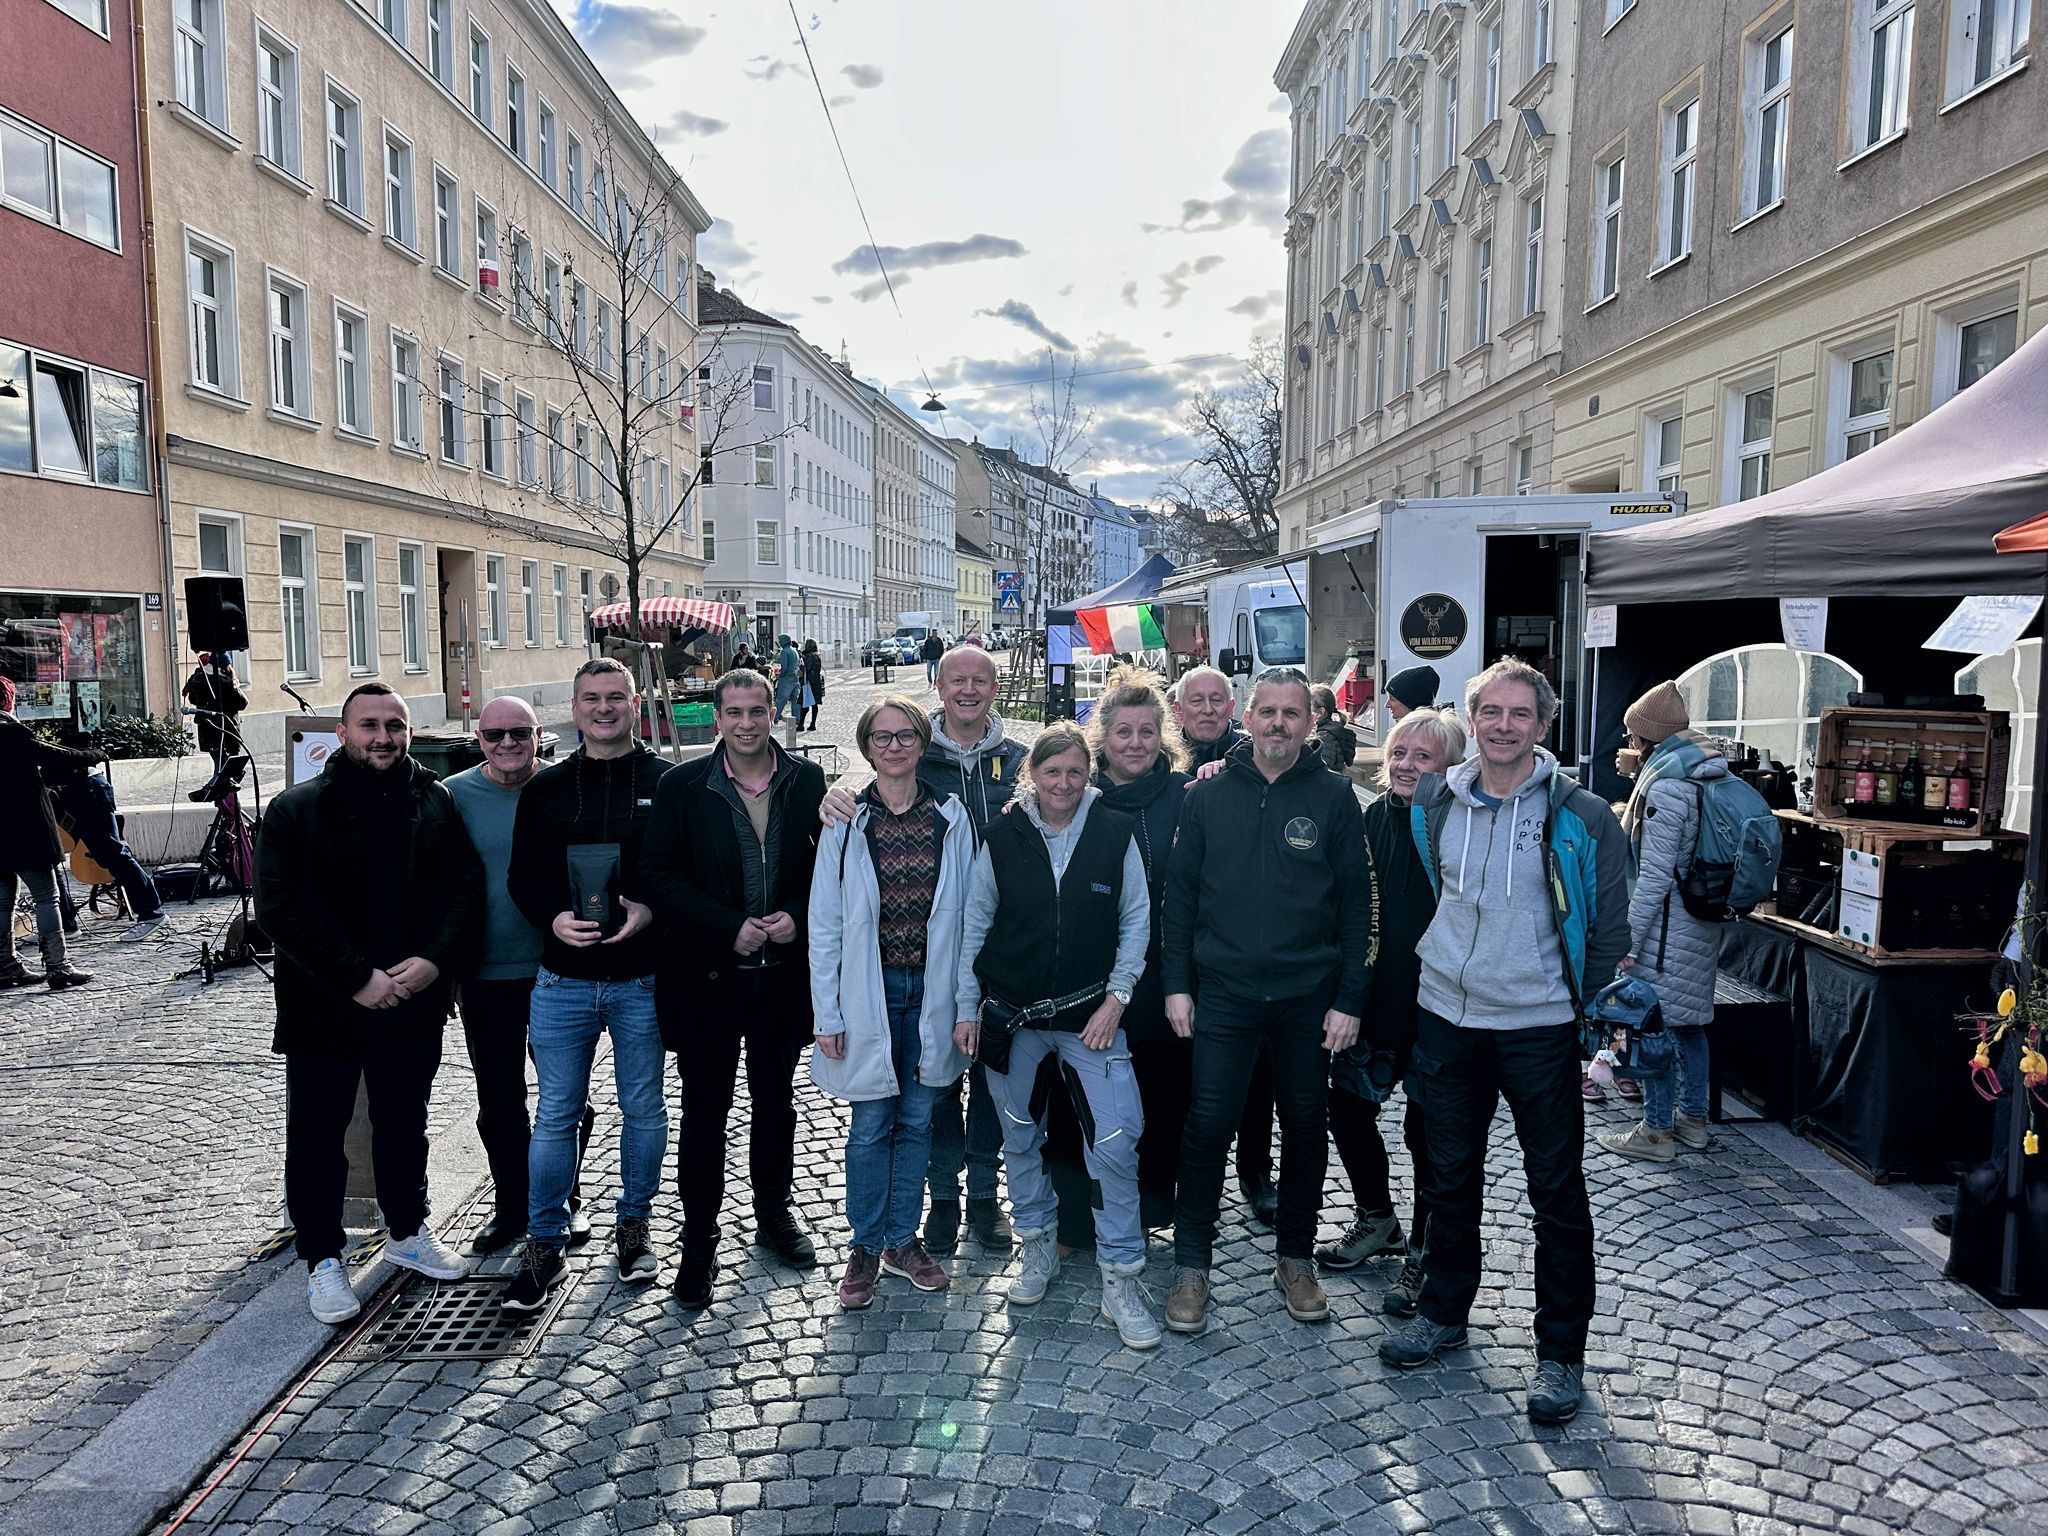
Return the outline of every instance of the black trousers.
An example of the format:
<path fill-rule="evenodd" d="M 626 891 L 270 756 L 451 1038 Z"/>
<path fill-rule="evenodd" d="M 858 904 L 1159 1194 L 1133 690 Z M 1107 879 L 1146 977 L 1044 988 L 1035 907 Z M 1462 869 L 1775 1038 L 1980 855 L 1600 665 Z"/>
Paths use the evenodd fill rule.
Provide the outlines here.
<path fill-rule="evenodd" d="M 714 1245 L 726 1190 L 727 1123 L 733 1103 L 741 1055 L 744 1050 L 751 1109 L 749 1169 L 753 1209 L 757 1219 L 787 1212 L 793 1180 L 796 1123 L 793 1080 L 802 1045 L 788 1030 L 786 1010 L 764 1001 L 761 1026 L 744 1033 L 708 1026 L 675 1056 L 682 1085 L 682 1121 L 678 1144 L 677 1180 L 684 1211 L 685 1246 Z M 759 986 L 768 996 L 770 984 L 750 977 L 735 984 Z"/>
<path fill-rule="evenodd" d="M 1168 1033 L 1129 1041 L 1147 1132 L 1139 1141 L 1139 1183 L 1141 1194 L 1171 1202 L 1175 1199 L 1179 1178 L 1182 1139 L 1172 1128 L 1185 1126 L 1192 1097 L 1193 1075 L 1193 1042 Z"/>
<path fill-rule="evenodd" d="M 1390 1161 L 1378 1122 L 1383 1106 L 1333 1084 L 1329 1096 L 1330 1135 L 1352 1185 L 1357 1215 L 1385 1215 L 1393 1210 Z M 1428 1225 L 1428 1157 L 1418 1085 L 1411 1077 L 1403 1114 L 1403 1138 L 1411 1156 L 1414 1189 L 1413 1214 L 1406 1233 L 1412 1253 L 1420 1254 Z"/>
<path fill-rule="evenodd" d="M 1323 1048 L 1323 1019 L 1330 1003 L 1327 990 L 1309 997 L 1254 1003 L 1217 996 L 1202 997 L 1195 1009 L 1192 1096 L 1183 1139 L 1175 1227 L 1176 1264 L 1207 1270 L 1211 1261 L 1228 1149 L 1240 1123 L 1249 1084 L 1262 1046 L 1269 1050 L 1281 1138 L 1276 1251 L 1279 1257 L 1312 1258 L 1328 1156 L 1327 1115 L 1329 1055 Z"/>
<path fill-rule="evenodd" d="M 1276 1104 L 1271 1049 L 1262 1044 L 1247 1084 L 1243 1111 L 1238 1124 L 1235 1162 L 1239 1183 L 1247 1187 L 1271 1182 L 1273 1166 L 1273 1138 Z"/>
<path fill-rule="evenodd" d="M 1500 1098 L 1507 1099 L 1520 1145 L 1535 1230 L 1536 1357 L 1575 1365 L 1583 1361 L 1596 1290 L 1594 1232 L 1583 1172 L 1584 1118 L 1577 1029 L 1571 1024 L 1505 1031 L 1457 1027 L 1424 1010 L 1411 1067 L 1423 1091 L 1423 1127 L 1430 1160 L 1425 1194 L 1430 1208 L 1420 1314 L 1441 1325 L 1464 1324 L 1482 1278 L 1481 1224 L 1489 1132 Z"/>
<path fill-rule="evenodd" d="M 526 1065 L 529 1058 L 528 1023 L 534 981 L 531 977 L 505 980 L 471 979 L 461 985 L 458 1001 L 466 1046 L 476 1080 L 479 1107 L 475 1124 L 484 1147 L 494 1186 L 496 1210 L 524 1225 L 528 1211 L 528 1147 L 531 1127 L 528 1109 Z M 580 1205 L 580 1166 L 595 1127 L 595 1109 L 586 1104 L 579 1130 L 576 1181 L 572 1187 L 571 1208 Z"/>
<path fill-rule="evenodd" d="M 341 1255 L 346 1245 L 343 1210 L 349 1167 L 344 1142 L 356 1102 L 358 1082 L 365 1081 L 373 1129 L 372 1154 L 377 1199 L 388 1231 L 399 1238 L 417 1233 L 427 1220 L 427 1111 L 433 1080 L 441 1061 L 446 992 L 436 987 L 431 996 L 398 1008 L 369 1012 L 362 1061 L 340 1060 L 297 1052 L 286 1055 L 286 1196 L 299 1256 L 310 1266 Z"/>

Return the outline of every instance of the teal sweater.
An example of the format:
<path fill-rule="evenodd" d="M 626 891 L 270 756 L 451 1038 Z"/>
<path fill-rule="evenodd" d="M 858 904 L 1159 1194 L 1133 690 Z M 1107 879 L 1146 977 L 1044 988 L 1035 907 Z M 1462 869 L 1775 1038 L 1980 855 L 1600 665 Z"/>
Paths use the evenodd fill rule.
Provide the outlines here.
<path fill-rule="evenodd" d="M 481 980 L 525 980 L 534 977 L 542 955 L 543 936 L 520 912 L 507 890 L 506 879 L 511 857 L 514 823 L 520 790 L 502 787 L 486 777 L 481 765 L 450 776 L 445 782 L 485 869 L 486 917 L 480 962 L 474 974 Z"/>

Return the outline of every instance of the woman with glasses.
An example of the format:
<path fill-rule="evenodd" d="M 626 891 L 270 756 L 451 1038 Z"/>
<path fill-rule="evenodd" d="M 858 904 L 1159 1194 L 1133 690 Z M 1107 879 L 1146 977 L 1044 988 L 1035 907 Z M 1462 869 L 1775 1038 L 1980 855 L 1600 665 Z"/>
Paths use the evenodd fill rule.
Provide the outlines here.
<path fill-rule="evenodd" d="M 925 1292 L 945 1289 L 950 1279 L 919 1238 L 934 1102 L 968 1066 L 953 1034 L 953 989 L 976 836 L 959 799 L 936 800 L 917 780 L 916 769 L 932 737 L 926 712 L 908 697 L 890 693 L 868 705 L 856 725 L 855 742 L 877 777 L 858 797 L 851 822 L 823 828 L 808 906 L 815 1037 L 810 1076 L 823 1091 L 853 1106 L 846 1151 L 846 1206 L 853 1242 L 838 1293 L 843 1309 L 869 1306 L 882 1273 L 898 1275 Z"/>

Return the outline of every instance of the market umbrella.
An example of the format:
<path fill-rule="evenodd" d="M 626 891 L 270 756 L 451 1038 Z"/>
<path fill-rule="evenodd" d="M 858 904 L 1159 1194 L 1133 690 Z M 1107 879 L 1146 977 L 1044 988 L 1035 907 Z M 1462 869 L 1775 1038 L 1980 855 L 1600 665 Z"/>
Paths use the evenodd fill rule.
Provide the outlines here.
<path fill-rule="evenodd" d="M 639 606 L 642 633 L 664 630 L 671 626 L 694 625 L 705 630 L 722 633 L 730 630 L 735 619 L 732 604 L 698 599 L 664 596 L 642 598 Z M 624 602 L 616 602 L 593 609 L 588 616 L 590 625 L 602 627 L 626 624 L 630 606 Z"/>

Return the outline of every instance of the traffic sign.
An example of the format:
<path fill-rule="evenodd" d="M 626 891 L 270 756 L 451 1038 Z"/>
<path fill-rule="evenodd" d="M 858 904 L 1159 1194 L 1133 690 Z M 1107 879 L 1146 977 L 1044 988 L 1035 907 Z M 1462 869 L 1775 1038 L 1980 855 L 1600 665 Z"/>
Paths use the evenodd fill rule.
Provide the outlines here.
<path fill-rule="evenodd" d="M 1022 605 L 1023 573 L 1015 571 L 995 571 L 995 578 L 998 609 L 1021 611 Z"/>

